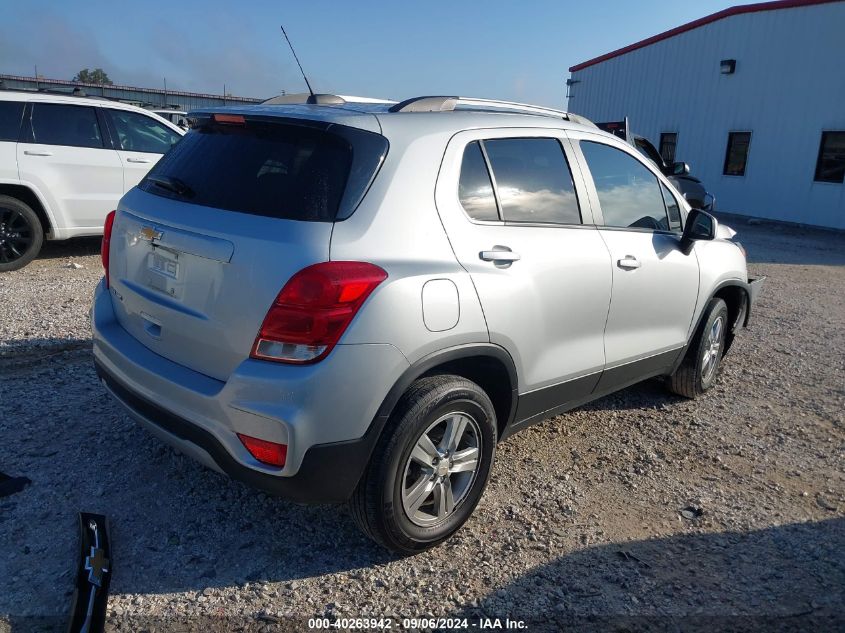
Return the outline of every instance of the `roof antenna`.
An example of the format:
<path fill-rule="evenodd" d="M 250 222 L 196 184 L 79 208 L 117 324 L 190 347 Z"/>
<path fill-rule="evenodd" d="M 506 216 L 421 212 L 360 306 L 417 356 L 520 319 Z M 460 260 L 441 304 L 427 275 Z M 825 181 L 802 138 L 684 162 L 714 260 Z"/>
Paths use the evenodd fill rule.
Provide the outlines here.
<path fill-rule="evenodd" d="M 315 99 L 315 95 L 313 91 L 306 75 L 299 60 L 288 36 L 287 35 L 283 25 L 281 25 L 281 29 L 284 36 L 289 46 L 297 64 L 304 79 L 307 87 L 310 94 L 311 99 Z"/>

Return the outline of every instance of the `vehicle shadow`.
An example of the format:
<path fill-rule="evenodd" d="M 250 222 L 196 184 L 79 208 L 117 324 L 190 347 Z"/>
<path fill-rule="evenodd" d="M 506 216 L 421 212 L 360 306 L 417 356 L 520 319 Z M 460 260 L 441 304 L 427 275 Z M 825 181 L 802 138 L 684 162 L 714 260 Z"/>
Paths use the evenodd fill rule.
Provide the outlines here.
<path fill-rule="evenodd" d="M 845 631 L 845 517 L 818 522 L 791 524 L 747 532 L 701 533 L 601 545 L 576 551 L 535 569 L 486 596 L 478 605 L 455 614 L 476 621 L 486 616 L 525 621 L 530 631 L 810 631 Z"/>
<path fill-rule="evenodd" d="M 45 241 L 39 254 L 37 259 L 61 259 L 73 257 L 77 257 L 97 255 L 100 253 L 102 237 L 78 237 L 67 240 L 55 241 Z"/>

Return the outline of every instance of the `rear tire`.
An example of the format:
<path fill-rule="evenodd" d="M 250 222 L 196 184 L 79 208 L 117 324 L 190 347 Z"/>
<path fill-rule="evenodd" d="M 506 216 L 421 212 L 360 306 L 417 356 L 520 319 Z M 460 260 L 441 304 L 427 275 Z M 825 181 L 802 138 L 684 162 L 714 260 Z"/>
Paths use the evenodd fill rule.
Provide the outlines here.
<path fill-rule="evenodd" d="M 668 383 L 669 388 L 673 393 L 692 399 L 701 395 L 714 385 L 718 376 L 721 360 L 725 350 L 726 335 L 728 327 L 728 311 L 725 301 L 714 297 L 708 304 L 700 326 L 680 366 L 669 378 Z"/>
<path fill-rule="evenodd" d="M 13 197 L 0 195 L 0 272 L 8 272 L 22 268 L 32 261 L 40 252 L 43 242 L 44 235 L 42 226 L 35 212 L 28 205 Z"/>
<path fill-rule="evenodd" d="M 424 377 L 415 382 L 401 398 L 349 503 L 351 514 L 361 530 L 380 545 L 400 554 L 414 554 L 436 546 L 454 534 L 472 514 L 486 486 L 493 464 L 497 437 L 495 412 L 489 397 L 476 383 L 454 375 Z"/>

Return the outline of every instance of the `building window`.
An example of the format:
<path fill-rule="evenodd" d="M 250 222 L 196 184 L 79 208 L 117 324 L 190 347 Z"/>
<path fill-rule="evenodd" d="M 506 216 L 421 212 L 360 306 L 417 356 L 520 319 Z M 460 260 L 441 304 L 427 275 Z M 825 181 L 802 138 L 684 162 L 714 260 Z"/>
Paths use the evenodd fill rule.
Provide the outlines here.
<path fill-rule="evenodd" d="M 843 183 L 845 179 L 845 131 L 826 131 L 822 133 L 814 180 L 820 182 Z"/>
<path fill-rule="evenodd" d="M 667 166 L 671 166 L 675 161 L 677 138 L 677 133 L 663 132 L 660 136 L 660 143 L 659 152 Z"/>
<path fill-rule="evenodd" d="M 751 136 L 751 132 L 729 132 L 726 154 L 723 172 L 724 175 L 740 176 L 744 176 L 746 168 L 748 157 Z"/>

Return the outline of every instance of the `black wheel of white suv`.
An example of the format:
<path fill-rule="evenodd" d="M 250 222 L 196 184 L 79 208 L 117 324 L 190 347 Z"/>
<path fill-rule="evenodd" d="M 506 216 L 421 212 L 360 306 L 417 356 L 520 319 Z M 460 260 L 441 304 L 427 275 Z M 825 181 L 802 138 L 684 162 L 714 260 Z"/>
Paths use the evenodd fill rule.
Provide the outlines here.
<path fill-rule="evenodd" d="M 18 199 L 8 196 L 0 195 L 0 272 L 6 272 L 16 270 L 23 267 L 32 261 L 40 251 L 43 241 L 43 230 L 40 222 L 34 211 L 27 205 Z"/>
<path fill-rule="evenodd" d="M 496 439 L 496 416 L 490 399 L 478 385 L 459 376 L 442 375 L 423 378 L 414 383 L 402 397 L 350 502 L 351 514 L 364 533 L 383 546 L 402 554 L 413 554 L 435 546 L 454 534 L 472 514 L 486 486 L 494 459 Z"/>
<path fill-rule="evenodd" d="M 700 325 L 681 365 L 669 378 L 668 384 L 671 391 L 686 398 L 694 398 L 702 394 L 715 384 L 724 351 L 729 316 L 726 303 L 721 299 L 713 297 L 707 305 Z"/>

